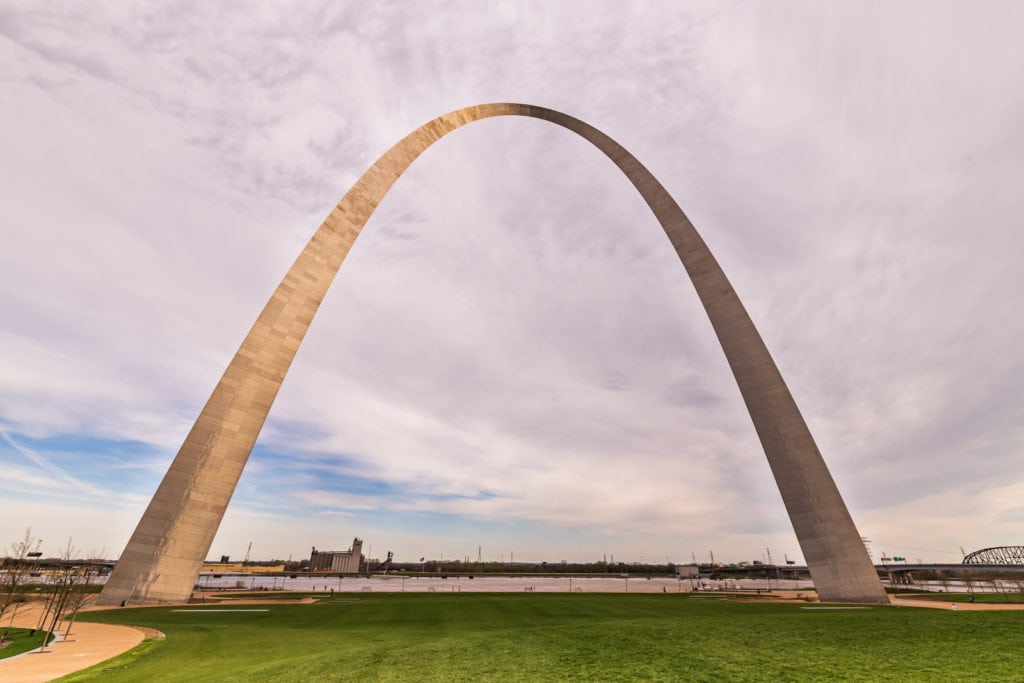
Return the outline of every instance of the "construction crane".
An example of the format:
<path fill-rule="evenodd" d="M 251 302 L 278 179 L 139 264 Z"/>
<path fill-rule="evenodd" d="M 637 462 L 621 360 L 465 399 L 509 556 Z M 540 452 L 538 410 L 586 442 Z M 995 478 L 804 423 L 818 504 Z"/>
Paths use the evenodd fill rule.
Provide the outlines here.
<path fill-rule="evenodd" d="M 379 563 L 371 569 L 367 571 L 382 571 L 383 574 L 387 574 L 392 567 L 393 559 L 393 551 L 388 551 L 386 560 Z"/>
<path fill-rule="evenodd" d="M 252 546 L 252 541 L 250 541 L 243 562 L 243 566 L 248 566 L 250 559 L 251 552 Z"/>

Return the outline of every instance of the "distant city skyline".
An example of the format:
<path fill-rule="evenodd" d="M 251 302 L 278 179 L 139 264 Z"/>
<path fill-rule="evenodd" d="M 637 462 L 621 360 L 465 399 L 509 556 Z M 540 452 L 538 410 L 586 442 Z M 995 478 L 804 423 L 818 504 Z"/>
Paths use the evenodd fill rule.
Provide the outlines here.
<path fill-rule="evenodd" d="M 892 7 L 663 5 L 648 3 L 496 5 L 483 12 L 427 2 L 411 7 L 317 4 L 244 13 L 205 5 L 45 9 L 18 3 L 0 9 L 2 145 L 0 373 L 0 543 L 14 542 L 31 526 L 49 555 L 73 540 L 83 553 L 115 557 L 249 324 L 301 246 L 359 173 L 400 136 L 442 112 L 481 101 L 530 101 L 587 119 L 619 140 L 667 186 L 717 255 L 780 366 L 857 523 L 875 552 L 952 563 L 971 550 L 1024 541 L 1024 469 L 1020 465 L 1024 370 L 1019 179 L 1024 172 L 1021 6 L 995 3 L 978 12 L 952 3 Z M 804 563 L 733 379 L 688 282 L 646 208 L 599 153 L 536 122 L 502 120 L 455 133 L 416 163 L 370 220 L 297 356 L 209 556 L 281 558 L 364 538 L 377 555 L 475 557 L 476 550 L 537 561 L 661 558 L 754 560 L 765 550 Z"/>

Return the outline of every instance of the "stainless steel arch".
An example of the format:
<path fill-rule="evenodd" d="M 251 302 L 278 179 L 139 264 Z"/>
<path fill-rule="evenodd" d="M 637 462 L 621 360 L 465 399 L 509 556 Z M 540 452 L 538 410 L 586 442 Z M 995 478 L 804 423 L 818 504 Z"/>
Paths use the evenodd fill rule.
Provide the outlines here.
<path fill-rule="evenodd" d="M 464 125 L 485 118 L 510 115 L 542 119 L 571 130 L 594 144 L 618 166 L 650 206 L 686 269 L 709 316 L 743 396 L 773 472 L 819 594 L 823 600 L 883 603 L 889 602 L 843 500 L 781 375 L 733 288 L 687 217 L 656 178 L 619 144 L 594 127 L 565 114 L 538 106 L 502 103 L 469 107 L 445 114 L 420 127 L 386 152 L 357 182 L 325 220 L 289 270 L 243 342 L 191 430 L 133 534 L 100 597 L 99 603 L 182 601 L 188 597 L 253 446 L 286 373 L 318 307 L 356 237 L 393 183 L 423 151 L 443 136 Z"/>

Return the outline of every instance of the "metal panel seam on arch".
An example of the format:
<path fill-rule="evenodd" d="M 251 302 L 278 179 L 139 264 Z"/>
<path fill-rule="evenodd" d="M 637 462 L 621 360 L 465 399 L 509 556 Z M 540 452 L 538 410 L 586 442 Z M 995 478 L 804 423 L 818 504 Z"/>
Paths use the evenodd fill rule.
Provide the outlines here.
<path fill-rule="evenodd" d="M 558 111 L 526 104 L 498 103 L 466 107 L 436 118 L 409 134 L 378 159 L 333 209 L 290 268 L 241 345 L 186 438 L 127 545 L 98 600 L 98 604 L 181 602 L 188 598 L 246 462 L 289 367 L 320 304 L 356 237 L 394 182 L 425 149 L 445 135 L 470 122 L 497 116 L 523 116 L 545 120 L 579 134 L 611 159 L 638 190 L 659 221 L 695 287 L 725 353 L 767 457 L 820 597 L 827 601 L 889 603 L 846 506 L 781 375 L 735 291 L 692 224 L 658 180 L 627 150 L 596 128 Z"/>

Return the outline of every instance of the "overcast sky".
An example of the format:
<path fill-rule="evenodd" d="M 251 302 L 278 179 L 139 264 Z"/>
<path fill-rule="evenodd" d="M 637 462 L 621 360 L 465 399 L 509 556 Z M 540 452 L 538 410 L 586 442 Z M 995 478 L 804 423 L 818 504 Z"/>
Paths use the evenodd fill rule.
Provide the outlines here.
<path fill-rule="evenodd" d="M 116 557 L 221 373 L 277 283 L 327 213 L 372 162 L 399 138 L 439 114 L 478 102 L 513 101 L 547 106 L 581 118 L 618 140 L 659 178 L 701 232 L 745 303 L 797 400 L 862 534 L 872 539 L 874 552 L 955 563 L 963 549 L 1024 543 L 1024 268 L 1024 41 L 1024 3 L 793 3 L 547 2 L 46 3 L 1 1 L 0 18 L 0 542 L 4 548 L 30 527 L 53 554 L 71 537 L 83 553 Z M 504 117 L 462 128 L 428 150 L 390 192 L 355 245 L 296 358 L 209 554 L 241 557 L 252 540 L 254 558 L 307 557 L 310 546 L 344 549 L 357 534 L 380 555 L 529 560 L 704 561 L 802 557 L 741 397 L 691 285 L 659 226 L 628 182 L 589 144 L 543 121 Z"/>

